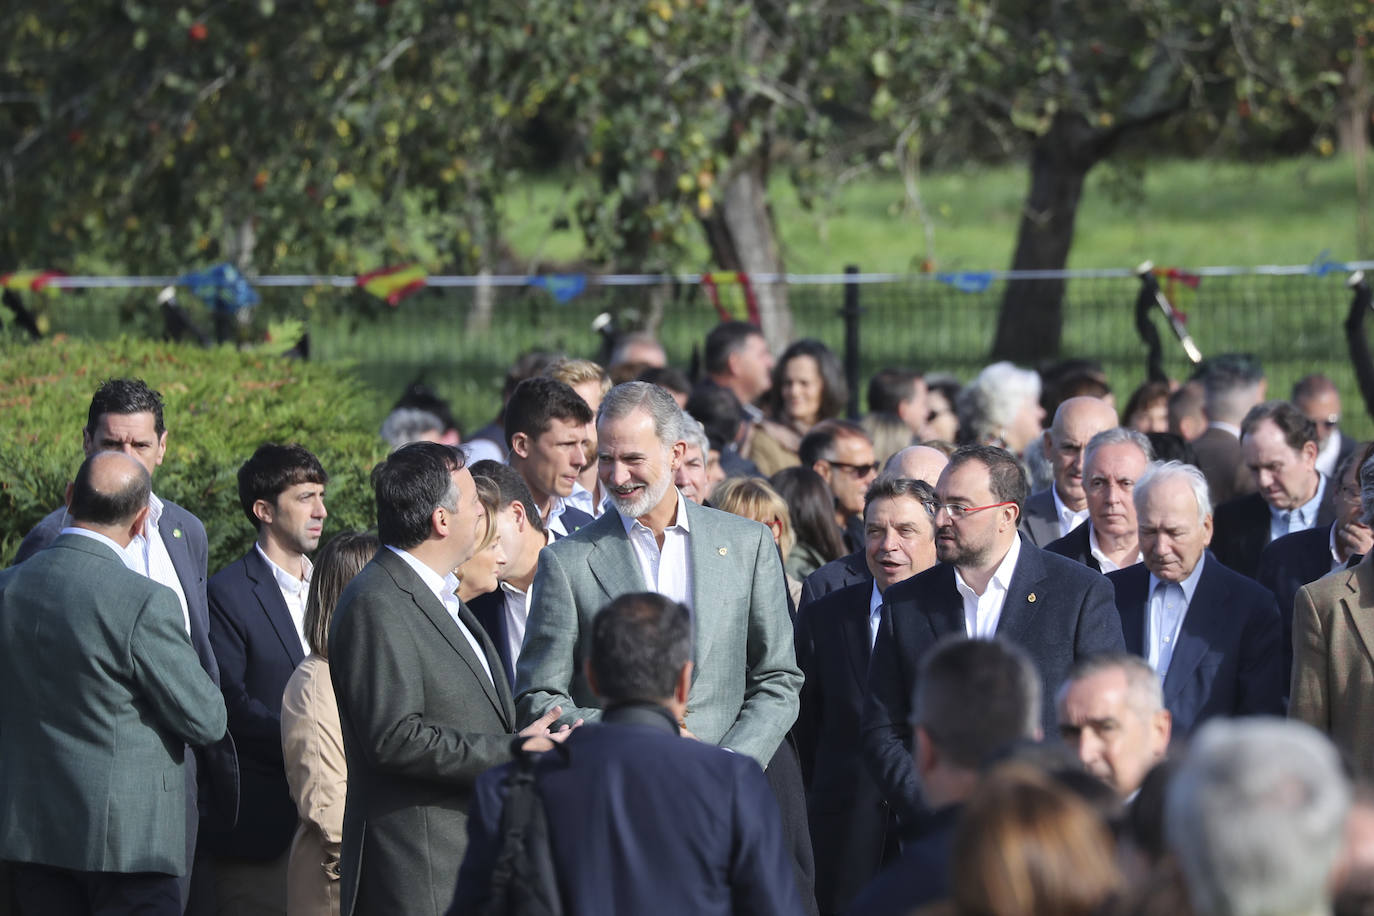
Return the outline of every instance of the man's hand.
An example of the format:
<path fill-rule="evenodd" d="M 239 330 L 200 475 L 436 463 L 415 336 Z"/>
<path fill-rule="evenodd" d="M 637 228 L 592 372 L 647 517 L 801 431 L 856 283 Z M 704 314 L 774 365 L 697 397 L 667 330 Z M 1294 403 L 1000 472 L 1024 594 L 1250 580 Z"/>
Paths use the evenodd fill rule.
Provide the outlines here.
<path fill-rule="evenodd" d="M 561 716 L 561 707 L 555 706 L 549 710 L 524 729 L 518 732 L 518 736 L 528 739 L 521 745 L 523 750 L 531 752 L 540 752 L 550 750 L 567 739 L 573 730 L 583 724 L 583 720 L 579 719 L 571 725 L 564 724 L 551 731 L 550 727 Z"/>
<path fill-rule="evenodd" d="M 1374 531 L 1362 524 L 1355 523 L 1348 525 L 1338 525 L 1336 531 L 1337 550 L 1343 552 L 1346 557 L 1356 554 L 1368 554 L 1374 546 Z"/>

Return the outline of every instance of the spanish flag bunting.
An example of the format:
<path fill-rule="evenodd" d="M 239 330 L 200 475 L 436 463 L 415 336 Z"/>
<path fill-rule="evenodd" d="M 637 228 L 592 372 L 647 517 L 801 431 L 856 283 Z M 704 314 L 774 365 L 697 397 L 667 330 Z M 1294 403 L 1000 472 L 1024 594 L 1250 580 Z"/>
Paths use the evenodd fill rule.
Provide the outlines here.
<path fill-rule="evenodd" d="M 758 305 L 747 273 L 738 271 L 702 273 L 701 283 L 722 321 L 737 320 L 747 321 L 756 325 L 760 323 Z"/>
<path fill-rule="evenodd" d="M 30 291 L 37 292 L 42 290 L 50 284 L 52 280 L 65 275 L 58 271 L 26 270 L 0 274 L 0 288 L 18 291 Z"/>
<path fill-rule="evenodd" d="M 357 285 L 394 307 L 403 299 L 425 287 L 427 274 L 423 267 L 413 264 L 408 264 L 395 267 L 381 269 L 361 275 L 357 278 Z"/>

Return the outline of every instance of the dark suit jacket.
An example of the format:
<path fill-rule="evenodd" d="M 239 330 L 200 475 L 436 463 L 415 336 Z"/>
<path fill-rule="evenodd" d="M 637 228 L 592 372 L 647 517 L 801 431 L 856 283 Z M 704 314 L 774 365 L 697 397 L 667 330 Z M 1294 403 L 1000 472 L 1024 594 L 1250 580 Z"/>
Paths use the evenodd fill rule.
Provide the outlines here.
<path fill-rule="evenodd" d="M 962 600 L 955 586 L 953 566 L 940 564 L 887 589 L 882 623 L 870 662 L 862 738 L 865 760 L 880 789 L 897 812 L 904 830 L 913 829 L 923 815 L 911 753 L 911 699 L 919 663 L 926 653 L 942 636 L 966 633 Z M 1067 559 L 1038 549 L 1023 536 L 1018 560 L 995 633 L 1026 650 L 1036 664 L 1043 684 L 1042 719 L 1045 734 L 1052 734 L 1056 724 L 1055 693 L 1076 661 L 1094 653 L 1122 650 L 1125 646 L 1109 580 Z"/>
<path fill-rule="evenodd" d="M 1029 539 L 1032 544 L 1043 547 L 1060 538 L 1060 529 L 1054 501 L 1052 486 L 1029 496 L 1024 505 L 1024 512 L 1020 522 L 1020 529 Z"/>
<path fill-rule="evenodd" d="M 1229 431 L 1210 426 L 1200 437 L 1190 443 L 1197 458 L 1197 465 L 1204 475 L 1213 504 L 1217 505 L 1237 497 L 1257 492 L 1254 477 L 1244 463 L 1239 439 Z"/>
<path fill-rule="evenodd" d="M 696 916 L 739 913 L 796 915 L 801 908 L 773 797 L 758 764 L 747 756 L 679 737 L 667 709 L 646 705 L 607 708 L 601 722 L 585 724 L 566 741 L 565 753 L 549 752 L 538 762 L 536 774 L 548 824 L 552 857 L 565 911 L 577 914 L 642 914 Z M 501 841 L 500 822 L 508 765 L 488 771 L 478 782 L 469 823 L 469 840 L 452 912 L 456 916 L 479 912 Z"/>
<path fill-rule="evenodd" d="M 505 612 L 505 592 L 499 587 L 492 592 L 475 597 L 467 605 L 493 643 L 500 658 L 502 668 L 505 673 L 509 687 L 514 688 L 514 676 L 516 659 L 510 657 L 510 653 L 507 620 Z"/>
<path fill-rule="evenodd" d="M 1101 572 L 1101 565 L 1092 553 L 1090 539 L 1091 521 L 1080 524 L 1067 535 L 1051 542 L 1043 548 L 1047 551 L 1062 556 L 1086 566 L 1096 572 Z"/>
<path fill-rule="evenodd" d="M 823 564 L 804 579 L 798 604 L 798 610 L 828 593 L 859 583 L 872 581 L 872 575 L 867 566 L 864 552 L 860 550 Z"/>
<path fill-rule="evenodd" d="M 1273 541 L 1264 548 L 1258 566 L 1257 582 L 1275 595 L 1282 631 L 1282 663 L 1286 678 L 1292 672 L 1293 652 L 1293 623 L 1294 603 L 1298 590 L 1303 586 L 1316 581 L 1332 571 L 1333 558 L 1330 549 L 1331 525 L 1324 525 L 1286 535 Z M 1288 697 L 1287 680 L 1285 680 L 1284 698 Z"/>
<path fill-rule="evenodd" d="M 290 843 L 297 824 L 297 813 L 288 791 L 281 743 L 281 702 L 286 683 L 304 656 L 296 628 L 271 569 L 255 547 L 212 577 L 208 587 L 210 638 L 220 669 L 220 684 L 229 716 L 229 730 L 237 750 L 241 792 L 240 817 L 232 831 L 212 831 L 208 836 L 210 850 L 217 855 L 264 860 L 276 859 Z"/>
<path fill-rule="evenodd" d="M 922 906 L 943 900 L 948 896 L 950 879 L 949 874 L 954 833 L 963 805 L 954 804 L 932 812 L 921 834 L 906 845 L 900 858 L 885 869 L 865 887 L 847 911 L 848 916 L 908 916 Z"/>
<path fill-rule="evenodd" d="M 859 742 L 869 659 L 869 606 L 873 586 L 871 581 L 836 590 L 806 606 L 798 615 L 796 630 L 796 658 L 804 676 L 799 717 L 794 729 L 807 785 L 807 808 L 816 865 L 816 897 L 822 913 L 842 913 L 860 889 L 881 867 L 890 823 L 890 811 L 864 765 Z"/>
<path fill-rule="evenodd" d="M 1253 579 L 1258 577 L 1261 554 L 1270 541 L 1270 514 L 1268 505 L 1259 493 L 1250 493 L 1217 506 L 1214 513 L 1215 530 L 1210 547 L 1221 562 L 1232 569 Z M 1332 501 L 1335 488 L 1331 481 L 1327 480 L 1314 528 L 1328 528 L 1335 520 L 1335 509 Z"/>
<path fill-rule="evenodd" d="M 1282 668 L 1278 612 L 1271 592 L 1219 563 L 1208 551 L 1198 586 L 1183 620 L 1163 688 L 1165 705 L 1173 717 L 1174 735 L 1184 737 L 1212 716 L 1282 715 L 1285 674 Z M 1107 575 L 1116 588 L 1117 603 L 1128 651 L 1146 657 L 1145 639 L 1148 614 L 1149 571 L 1143 563 Z"/>
<path fill-rule="evenodd" d="M 348 789 L 343 832 L 341 895 L 343 916 L 400 913 L 437 916 L 449 909 L 466 843 L 467 811 L 477 777 L 486 769 L 510 759 L 515 710 L 495 647 L 466 608 L 459 616 L 481 645 L 495 679 L 489 678 L 462 632 L 421 578 L 400 557 L 384 546 L 344 591 L 336 609 L 330 633 L 330 662 L 348 768 Z"/>
<path fill-rule="evenodd" d="M 559 518 L 567 534 L 554 533 L 555 539 L 570 535 L 580 528 L 588 524 L 594 520 L 593 516 L 568 504 Z"/>

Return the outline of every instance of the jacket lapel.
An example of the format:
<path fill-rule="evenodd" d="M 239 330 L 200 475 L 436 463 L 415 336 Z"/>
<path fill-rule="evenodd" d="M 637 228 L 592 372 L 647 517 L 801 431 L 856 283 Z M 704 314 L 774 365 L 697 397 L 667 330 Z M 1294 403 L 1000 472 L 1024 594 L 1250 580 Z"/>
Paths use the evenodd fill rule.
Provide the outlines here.
<path fill-rule="evenodd" d="M 862 687 L 866 685 L 868 664 L 871 652 L 870 639 L 870 601 L 872 585 L 870 584 L 861 590 L 856 587 L 855 591 L 860 593 L 859 599 L 839 610 L 838 621 L 843 649 L 849 660 L 858 684 Z"/>
<path fill-rule="evenodd" d="M 1209 645 L 1223 643 L 1217 634 L 1220 622 L 1219 616 L 1227 613 L 1229 604 L 1223 588 L 1217 581 L 1217 571 L 1221 563 L 1208 551 L 1205 555 L 1203 572 L 1192 600 L 1185 612 L 1163 686 L 1166 703 L 1177 698 L 1178 694 L 1189 681 L 1205 654 Z"/>
<path fill-rule="evenodd" d="M 690 533 L 688 540 L 691 558 L 693 603 L 692 614 L 694 628 L 693 675 L 694 680 L 704 658 L 708 657 L 711 640 L 722 628 L 715 625 L 714 617 L 726 603 L 720 589 L 732 582 L 737 583 L 741 580 L 734 574 L 736 560 L 729 555 L 729 548 L 712 526 L 707 525 L 702 516 L 702 510 L 689 500 L 683 500 L 686 506 Z"/>
<path fill-rule="evenodd" d="M 1011 577 L 996 630 L 996 634 L 1022 646 L 1035 646 L 1040 644 L 1040 634 L 1037 625 L 1037 610 L 1048 597 L 1045 579 L 1045 568 L 1038 549 L 1023 538 L 1021 545 L 1021 551 Z"/>
<path fill-rule="evenodd" d="M 923 612 L 936 640 L 950 633 L 967 633 L 963 610 L 963 601 L 955 585 L 953 566 L 946 564 L 937 564 L 932 575 L 937 578 L 927 593 L 930 597 L 930 601 L 921 601 L 917 609 Z"/>
<path fill-rule="evenodd" d="M 594 545 L 588 557 L 589 570 L 597 580 L 605 594 L 612 598 L 628 592 L 643 592 L 648 588 L 641 571 L 637 557 L 625 531 L 620 514 L 614 508 L 610 508 L 588 529 L 593 531 Z"/>
<path fill-rule="evenodd" d="M 494 643 L 466 604 L 461 602 L 459 617 L 465 627 L 467 627 L 482 647 L 485 658 L 490 669 L 499 707 L 507 728 L 512 730 L 515 717 L 514 703 L 509 684 L 504 674 L 502 661 Z M 485 687 L 486 678 L 482 678 Z"/>
<path fill-rule="evenodd" d="M 253 586 L 253 592 L 280 641 L 293 666 L 298 665 L 304 658 L 300 638 L 275 578 L 255 547 L 250 549 L 245 559 L 245 570 Z"/>
<path fill-rule="evenodd" d="M 1374 659 L 1374 553 L 1370 553 L 1355 566 L 1344 573 L 1347 577 L 1344 583 L 1354 600 L 1347 599 L 1347 605 L 1351 607 L 1352 624 L 1367 653 Z"/>
<path fill-rule="evenodd" d="M 1143 657 L 1147 655 L 1144 646 L 1146 621 L 1149 597 L 1148 593 L 1149 573 L 1142 563 L 1112 576 L 1117 592 L 1116 603 L 1127 651 Z"/>

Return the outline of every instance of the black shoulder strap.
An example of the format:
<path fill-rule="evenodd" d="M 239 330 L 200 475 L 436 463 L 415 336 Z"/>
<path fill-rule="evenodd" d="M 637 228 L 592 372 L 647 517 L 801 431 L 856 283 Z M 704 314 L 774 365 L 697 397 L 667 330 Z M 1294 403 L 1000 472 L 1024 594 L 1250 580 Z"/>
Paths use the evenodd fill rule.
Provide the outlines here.
<path fill-rule="evenodd" d="M 491 874 L 490 893 L 483 913 L 487 916 L 562 916 L 563 910 L 550 844 L 547 821 L 542 800 L 538 792 L 537 763 L 546 755 L 518 750 L 505 782 L 506 794 L 501 817 L 501 846 Z M 566 767 L 569 755 L 563 744 L 557 744 L 558 755 Z"/>

